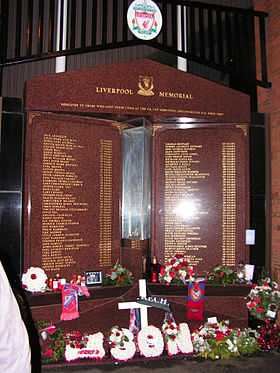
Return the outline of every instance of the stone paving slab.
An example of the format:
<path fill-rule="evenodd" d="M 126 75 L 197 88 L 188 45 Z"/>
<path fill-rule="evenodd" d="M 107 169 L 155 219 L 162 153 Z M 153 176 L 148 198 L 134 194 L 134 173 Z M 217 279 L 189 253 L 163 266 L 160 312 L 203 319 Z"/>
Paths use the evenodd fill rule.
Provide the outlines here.
<path fill-rule="evenodd" d="M 148 361 L 144 361 L 136 363 L 131 362 L 127 363 L 101 366 L 92 366 L 88 365 L 78 366 L 71 366 L 55 368 L 43 367 L 42 373 L 100 373 L 104 372 L 125 373 L 141 373 L 145 372 L 164 373 L 168 372 L 173 373 L 223 373 L 239 372 L 250 373 L 276 373 L 280 372 L 280 353 L 262 353 L 259 355 L 254 357 L 213 361 L 206 361 L 183 359 Z"/>

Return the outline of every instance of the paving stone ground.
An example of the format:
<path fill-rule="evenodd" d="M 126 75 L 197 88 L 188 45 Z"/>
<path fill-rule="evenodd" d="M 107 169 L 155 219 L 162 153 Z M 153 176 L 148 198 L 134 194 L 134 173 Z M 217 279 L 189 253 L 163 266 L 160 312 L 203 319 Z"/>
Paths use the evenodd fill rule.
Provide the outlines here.
<path fill-rule="evenodd" d="M 85 365 L 81 366 L 49 367 L 43 367 L 42 373 L 100 373 L 104 372 L 121 373 L 141 373 L 145 372 L 164 373 L 168 372 L 173 373 L 223 373 L 239 372 L 256 373 L 280 373 L 280 353 L 263 353 L 255 357 L 226 360 L 212 361 L 187 360 L 182 359 L 151 361 L 144 361 L 136 363 L 128 363 L 112 365 L 98 366 L 93 366 Z"/>

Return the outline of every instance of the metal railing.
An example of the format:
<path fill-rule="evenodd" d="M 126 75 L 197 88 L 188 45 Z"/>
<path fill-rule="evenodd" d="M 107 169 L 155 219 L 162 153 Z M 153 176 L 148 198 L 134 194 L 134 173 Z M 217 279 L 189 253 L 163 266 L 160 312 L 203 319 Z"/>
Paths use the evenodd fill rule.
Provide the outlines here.
<path fill-rule="evenodd" d="M 163 26 L 160 35 L 152 41 L 141 41 L 135 38 L 128 29 L 126 21 L 127 8 L 132 1 L 124 0 L 0 0 L 1 21 L 0 25 L 1 41 L 0 68 L 25 62 L 41 60 L 63 55 L 69 55 L 92 52 L 109 49 L 145 44 L 229 74 L 237 89 L 244 89 L 249 92 L 257 86 L 270 87 L 267 72 L 266 45 L 266 23 L 267 13 L 255 11 L 251 9 L 242 9 L 181 0 L 164 0 L 156 1 L 163 14 Z M 66 25 L 66 42 L 63 48 L 63 25 Z M 66 12 L 59 11 L 58 4 L 62 10 L 65 6 Z M 256 54 L 256 44 L 260 52 Z M 255 71 L 257 65 L 259 74 Z"/>

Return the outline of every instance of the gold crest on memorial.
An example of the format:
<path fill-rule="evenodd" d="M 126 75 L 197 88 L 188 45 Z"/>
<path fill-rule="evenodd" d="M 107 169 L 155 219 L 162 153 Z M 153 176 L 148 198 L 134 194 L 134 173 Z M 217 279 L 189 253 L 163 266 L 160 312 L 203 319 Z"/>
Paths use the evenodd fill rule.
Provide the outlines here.
<path fill-rule="evenodd" d="M 140 75 L 139 77 L 138 86 L 139 90 L 138 90 L 137 94 L 144 96 L 153 96 L 154 94 L 153 90 L 154 86 L 153 81 L 153 77 L 151 76 L 146 76 Z"/>

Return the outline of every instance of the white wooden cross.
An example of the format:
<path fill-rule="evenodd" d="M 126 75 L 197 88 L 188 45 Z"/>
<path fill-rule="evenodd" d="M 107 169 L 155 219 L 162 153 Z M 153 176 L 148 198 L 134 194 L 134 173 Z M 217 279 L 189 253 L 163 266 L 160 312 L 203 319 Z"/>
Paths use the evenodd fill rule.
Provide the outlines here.
<path fill-rule="evenodd" d="M 148 313 L 147 308 L 151 307 L 150 306 L 142 304 L 140 304 L 136 302 L 121 302 L 123 303 L 118 303 L 118 308 L 119 310 L 124 309 L 140 309 L 140 324 L 141 329 L 146 326 L 148 326 Z M 140 279 L 139 282 L 139 297 L 141 297 L 146 298 L 147 294 L 146 285 L 146 280 L 144 279 Z"/>

